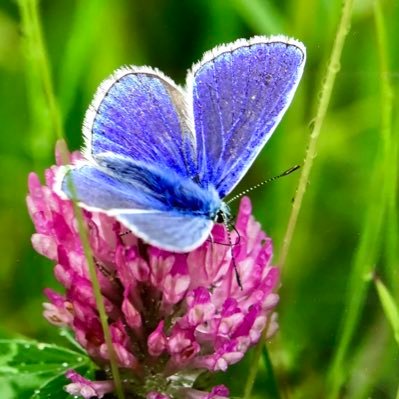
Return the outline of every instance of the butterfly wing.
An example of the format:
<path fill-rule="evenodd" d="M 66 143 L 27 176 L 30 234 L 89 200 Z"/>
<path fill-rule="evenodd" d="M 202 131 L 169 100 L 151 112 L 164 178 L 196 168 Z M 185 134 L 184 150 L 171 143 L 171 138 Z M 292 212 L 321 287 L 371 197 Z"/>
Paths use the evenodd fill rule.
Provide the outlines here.
<path fill-rule="evenodd" d="M 199 198 L 195 191 L 200 188 L 190 180 L 184 185 L 185 189 L 174 191 L 176 187 L 181 187 L 181 177 L 173 172 L 165 173 L 160 169 L 128 161 L 122 157 L 114 156 L 110 158 L 103 154 L 99 159 L 102 166 L 95 166 L 85 163 L 69 168 L 59 174 L 60 178 L 56 190 L 63 198 L 75 198 L 82 207 L 91 211 L 99 211 L 114 217 L 139 237 L 151 244 L 167 250 L 178 252 L 187 252 L 201 245 L 209 234 L 214 222 L 204 215 L 184 214 L 175 209 L 174 204 L 179 203 L 183 204 Z"/>
<path fill-rule="evenodd" d="M 189 215 L 180 215 L 167 212 L 162 212 L 154 214 L 148 213 L 144 214 L 134 213 L 123 213 L 115 214 L 116 219 L 127 227 L 131 229 L 134 234 L 151 244 L 166 250 L 183 253 L 191 251 L 201 245 L 209 235 L 213 226 L 213 222 L 206 218 Z"/>
<path fill-rule="evenodd" d="M 189 206 L 184 213 L 169 204 L 163 191 L 170 176 L 185 179 L 198 188 L 197 180 L 202 187 L 215 186 L 221 198 L 230 192 L 249 167 L 288 107 L 302 72 L 305 55 L 303 47 L 295 42 L 256 38 L 249 41 L 240 41 L 206 54 L 203 62 L 195 67 L 189 78 L 188 88 L 193 99 L 192 107 L 185 104 L 185 93 L 169 79 L 157 71 L 147 68 L 122 68 L 102 84 L 86 116 L 84 126 L 86 159 L 91 162 L 60 173 L 59 193 L 70 198 L 77 198 L 86 209 L 102 211 L 116 218 L 137 235 L 153 245 L 178 252 L 186 252 L 200 245 L 210 233 L 213 223 L 200 206 L 200 213 L 190 212 Z M 186 190 L 179 200 L 192 198 L 197 207 L 202 195 L 187 183 L 177 187 Z M 171 200 L 180 195 L 171 190 Z M 187 116 L 186 109 L 193 110 L 193 116 Z M 68 175 L 73 183 L 73 189 L 68 183 Z M 212 202 L 205 195 L 204 204 Z M 192 121 L 195 125 L 195 137 L 193 133 Z M 156 185 L 160 175 L 162 184 Z"/>
<path fill-rule="evenodd" d="M 147 187 L 140 183 L 142 177 L 149 173 L 146 169 L 141 169 L 141 175 L 129 180 L 122 179 L 110 173 L 106 170 L 86 163 L 84 163 L 71 167 L 64 167 L 57 175 L 58 180 L 55 191 L 64 199 L 74 199 L 78 201 L 81 206 L 90 211 L 99 211 L 112 215 L 116 212 L 122 211 L 133 210 L 143 212 L 150 210 L 155 211 L 165 210 L 165 206 L 160 199 L 155 196 Z"/>
<path fill-rule="evenodd" d="M 109 78 L 101 84 L 86 114 L 83 131 L 85 138 L 84 156 L 95 163 L 99 154 L 106 152 L 131 158 L 132 160 L 166 167 L 183 176 L 189 176 L 193 168 L 193 135 L 186 113 L 185 97 L 181 89 L 171 80 L 157 70 L 146 67 L 126 67 L 118 70 Z"/>
<path fill-rule="evenodd" d="M 301 43 L 282 37 L 255 37 L 249 40 L 239 40 L 231 44 L 221 46 L 205 54 L 203 60 L 196 65 L 188 76 L 187 90 L 192 93 L 192 107 L 195 126 L 199 179 L 203 185 L 213 184 L 222 198 L 232 190 L 244 175 L 277 126 L 292 99 L 302 74 L 305 60 L 305 49 Z"/>

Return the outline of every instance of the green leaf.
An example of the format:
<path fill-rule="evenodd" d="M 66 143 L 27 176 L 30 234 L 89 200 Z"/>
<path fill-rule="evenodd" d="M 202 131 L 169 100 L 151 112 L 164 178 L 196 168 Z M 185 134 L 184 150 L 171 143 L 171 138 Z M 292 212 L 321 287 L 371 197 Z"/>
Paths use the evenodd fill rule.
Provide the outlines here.
<path fill-rule="evenodd" d="M 399 313 L 398 306 L 395 301 L 393 297 L 385 286 L 380 279 L 376 278 L 375 281 L 377 292 L 385 315 L 393 330 L 394 336 L 396 341 L 399 346 Z"/>
<path fill-rule="evenodd" d="M 43 398 L 51 398 L 53 393 L 55 398 L 68 398 L 68 394 L 64 393 L 63 387 L 68 382 L 64 375 L 68 369 L 74 369 L 81 373 L 86 374 L 90 367 L 90 360 L 81 353 L 75 352 L 69 349 L 54 345 L 25 340 L 12 340 L 0 339 L 0 397 L 9 399 L 13 398 L 24 399 L 32 398 L 36 399 Z"/>
<path fill-rule="evenodd" d="M 69 383 L 69 381 L 63 373 L 47 381 L 39 388 L 35 389 L 34 394 L 29 398 L 34 399 L 70 399 L 74 398 L 73 396 L 68 394 L 64 389 L 65 385 Z M 76 372 L 89 379 L 93 378 L 93 370 L 87 365 L 75 368 Z"/>

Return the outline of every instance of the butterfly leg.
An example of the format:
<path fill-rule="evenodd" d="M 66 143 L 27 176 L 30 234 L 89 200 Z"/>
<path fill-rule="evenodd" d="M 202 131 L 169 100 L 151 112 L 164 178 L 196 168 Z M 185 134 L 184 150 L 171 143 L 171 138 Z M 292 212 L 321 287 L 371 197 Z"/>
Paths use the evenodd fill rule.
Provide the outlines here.
<path fill-rule="evenodd" d="M 119 233 L 119 237 L 123 237 L 127 235 L 132 233 L 132 231 L 130 230 L 129 230 Z"/>
<path fill-rule="evenodd" d="M 240 236 L 235 228 L 230 221 L 231 219 L 226 213 L 222 212 L 221 215 L 223 222 L 226 227 L 227 233 L 228 242 L 230 249 L 232 258 L 232 262 L 234 270 L 237 283 L 241 290 L 243 290 L 243 289 L 240 276 L 237 267 L 233 250 L 233 246 L 238 244 L 237 243 L 237 242 L 233 245 L 231 233 L 231 226 L 237 234 L 240 240 Z"/>

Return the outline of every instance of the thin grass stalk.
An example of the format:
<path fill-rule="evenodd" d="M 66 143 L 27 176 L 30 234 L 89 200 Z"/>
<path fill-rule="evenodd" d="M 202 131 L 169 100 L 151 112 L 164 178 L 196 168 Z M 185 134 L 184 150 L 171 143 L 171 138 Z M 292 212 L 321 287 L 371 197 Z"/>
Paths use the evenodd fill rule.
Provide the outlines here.
<path fill-rule="evenodd" d="M 86 228 L 83 217 L 83 210 L 77 205 L 77 201 L 73 201 L 74 211 L 77 220 L 80 239 L 83 247 L 84 253 L 88 266 L 91 281 L 96 302 L 97 310 L 98 310 L 106 344 L 108 350 L 112 374 L 116 392 L 118 399 L 125 399 L 122 383 L 117 363 L 116 355 L 113 346 L 112 339 L 108 323 L 108 317 L 106 313 L 104 302 L 101 292 L 100 286 L 96 271 L 96 267 L 93 258 Z M 74 192 L 73 185 L 71 184 L 68 186 L 72 193 Z"/>
<path fill-rule="evenodd" d="M 262 350 L 263 345 L 257 345 L 254 350 L 253 355 L 251 361 L 251 365 L 249 369 L 249 371 L 247 375 L 246 380 L 243 397 L 243 399 L 250 399 L 253 386 L 255 382 L 256 377 L 258 370 L 259 365 L 258 365 L 260 358 Z M 261 341 L 265 338 L 264 334 L 261 335 Z"/>
<path fill-rule="evenodd" d="M 395 300 L 394 296 L 390 294 L 390 293 L 381 280 L 375 277 L 375 284 L 376 288 L 384 314 L 387 320 L 391 327 L 394 337 L 396 344 L 399 345 L 399 311 L 398 304 Z M 398 388 L 396 398 L 397 399 L 399 398 L 399 386 Z"/>
<path fill-rule="evenodd" d="M 392 288 L 395 295 L 399 298 L 398 263 L 398 255 L 399 251 L 398 242 L 399 238 L 398 227 L 397 192 L 397 170 L 398 160 L 397 155 L 398 145 L 397 134 L 393 134 L 392 127 L 394 93 L 390 78 L 390 73 L 388 49 L 388 41 L 385 26 L 385 20 L 380 1 L 376 0 L 374 4 L 374 15 L 378 53 L 381 97 L 381 133 L 384 138 L 386 155 L 387 183 L 387 197 L 386 234 L 385 247 L 386 269 L 389 283 Z"/>
<path fill-rule="evenodd" d="M 323 85 L 321 89 L 320 98 L 314 121 L 313 128 L 310 137 L 299 182 L 283 242 L 282 248 L 279 261 L 280 268 L 283 268 L 286 262 L 304 196 L 308 183 L 311 170 L 313 165 L 313 161 L 316 156 L 316 152 L 318 141 L 329 104 L 336 77 L 340 69 L 340 63 L 343 47 L 348 33 L 350 29 L 353 0 L 344 0 L 339 24 L 335 38 Z"/>
<path fill-rule="evenodd" d="M 395 341 L 399 348 L 399 309 L 398 305 L 386 286 L 384 284 L 377 276 L 374 280 L 380 303 L 382 308 L 386 319 L 391 327 Z"/>
<path fill-rule="evenodd" d="M 386 269 L 390 285 L 397 300 L 399 300 L 399 228 L 398 224 L 399 219 L 398 208 L 398 174 L 397 165 L 399 164 L 398 153 L 398 141 L 397 132 L 395 135 L 391 130 L 391 143 L 389 167 L 388 171 L 389 175 L 388 191 L 387 196 L 387 215 L 386 220 L 387 224 L 386 229 L 386 243 L 385 247 Z"/>
<path fill-rule="evenodd" d="M 49 62 L 45 48 L 42 33 L 37 0 L 20 0 L 18 4 L 20 9 L 23 31 L 29 33 L 28 39 L 26 44 L 28 53 L 37 55 L 30 58 L 39 73 L 42 88 L 46 101 L 51 121 L 55 134 L 59 139 L 63 139 L 63 130 L 62 123 L 56 99 L 53 88 Z M 111 367 L 118 399 L 123 399 L 125 398 L 114 351 L 106 314 L 104 302 L 102 297 L 91 250 L 88 236 L 84 222 L 82 209 L 73 200 L 74 211 L 77 221 L 79 234 L 85 256 L 88 266 L 96 302 L 110 359 Z M 66 148 L 60 150 L 63 163 L 67 164 L 69 160 L 68 154 Z M 70 187 L 71 191 L 75 191 L 71 181 Z M 36 107 L 32 105 L 32 113 L 36 111 Z"/>
<path fill-rule="evenodd" d="M 380 105 L 381 123 L 380 129 L 381 139 L 380 147 L 375 160 L 369 194 L 369 202 L 365 217 L 364 227 L 362 230 L 359 245 L 355 255 L 347 290 L 348 296 L 347 300 L 348 308 L 343 318 L 341 331 L 336 350 L 328 374 L 328 399 L 334 399 L 338 398 L 340 390 L 349 371 L 346 365 L 347 353 L 362 311 L 369 286 L 369 276 L 373 274 L 381 245 L 381 234 L 388 203 L 387 199 L 390 188 L 391 166 L 391 127 L 392 105 L 392 93 L 388 79 L 388 68 L 385 33 L 381 7 L 378 1 L 376 1 L 374 11 L 380 70 L 381 107 Z"/>
<path fill-rule="evenodd" d="M 281 397 L 277 380 L 275 376 L 273 365 L 266 345 L 263 345 L 262 354 L 267 372 L 269 377 L 270 388 L 274 399 L 281 399 Z"/>

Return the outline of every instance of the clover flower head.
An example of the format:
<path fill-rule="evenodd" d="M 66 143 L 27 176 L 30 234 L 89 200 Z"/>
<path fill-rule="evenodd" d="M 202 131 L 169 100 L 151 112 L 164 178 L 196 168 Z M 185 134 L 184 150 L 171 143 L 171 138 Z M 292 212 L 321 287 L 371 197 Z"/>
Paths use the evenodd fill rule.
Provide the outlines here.
<path fill-rule="evenodd" d="M 228 244 L 228 232 L 224 225 L 215 225 L 210 239 L 190 253 L 180 254 L 170 252 L 148 245 L 131 233 L 113 218 L 100 213 L 84 211 L 84 219 L 107 313 L 114 350 L 126 393 L 148 399 L 186 398 L 191 399 L 223 399 L 229 396 L 228 388 L 216 385 L 209 393 L 192 388 L 196 378 L 205 371 L 225 371 L 231 365 L 241 360 L 248 349 L 259 341 L 263 330 L 267 327 L 267 336 L 271 336 L 277 328 L 274 310 L 279 298 L 275 292 L 279 278 L 279 270 L 271 265 L 272 249 L 271 241 L 253 218 L 250 200 L 244 197 L 241 201 L 235 225 L 236 231 L 231 233 L 233 242 L 240 240 L 232 249 Z M 54 190 L 56 172 L 60 164 L 60 150 L 56 150 L 57 164 L 45 172 L 46 183 L 42 186 L 36 174 L 29 175 L 28 208 L 36 229 L 31 241 L 36 251 L 55 262 L 54 274 L 65 290 L 62 295 L 49 289 L 44 291 L 49 301 L 44 304 L 44 315 L 51 324 L 70 328 L 78 342 L 109 379 L 91 382 L 70 369 L 66 375 L 72 381 L 65 388 L 70 394 L 86 398 L 103 396 L 114 391 L 108 352 L 100 322 L 95 300 L 71 202 L 60 199 Z M 238 285 L 234 271 L 232 255 L 236 264 L 242 286 Z M 72 164 L 81 157 L 74 152 L 71 157 Z"/>

